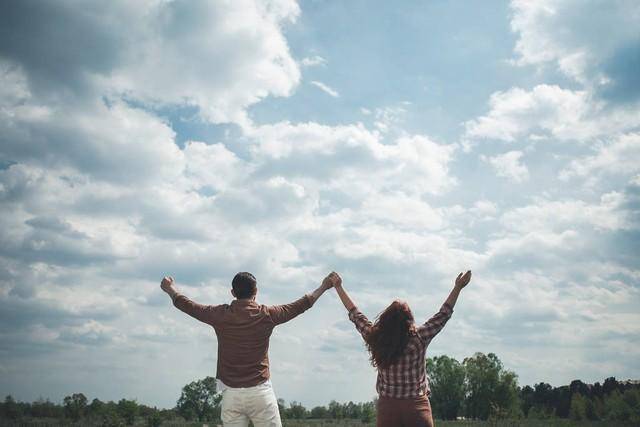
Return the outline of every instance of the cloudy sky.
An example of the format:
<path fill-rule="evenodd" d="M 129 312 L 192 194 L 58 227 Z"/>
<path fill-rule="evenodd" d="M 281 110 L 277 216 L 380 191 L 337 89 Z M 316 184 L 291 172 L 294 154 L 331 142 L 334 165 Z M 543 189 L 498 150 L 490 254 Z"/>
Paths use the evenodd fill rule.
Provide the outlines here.
<path fill-rule="evenodd" d="M 463 358 L 477 352 L 495 352 L 525 385 L 543 381 L 559 386 L 577 378 L 591 382 L 611 377 L 640 378 L 640 34 L 640 6 L 636 0 L 586 1 L 402 2 L 339 1 L 95 1 L 2 1 L 0 18 L 0 392 L 28 401 L 44 396 L 56 400 L 76 391 L 102 399 L 137 398 L 140 403 L 173 407 L 183 384 L 215 373 L 216 341 L 211 329 L 174 309 L 158 286 L 163 274 L 174 275 L 182 292 L 202 303 L 228 303 L 230 280 L 237 271 L 251 270 L 259 280 L 259 300 L 266 304 L 286 303 L 315 288 L 326 273 L 335 268 L 363 311 L 373 317 L 395 298 L 407 299 L 419 320 L 436 312 L 460 270 L 471 268 L 475 275 L 445 330 L 431 343 L 428 353 Z M 310 406 L 335 400 L 369 401 L 375 394 L 375 374 L 362 344 L 333 291 L 300 318 L 276 330 L 271 340 L 272 378 L 278 396 Z"/>

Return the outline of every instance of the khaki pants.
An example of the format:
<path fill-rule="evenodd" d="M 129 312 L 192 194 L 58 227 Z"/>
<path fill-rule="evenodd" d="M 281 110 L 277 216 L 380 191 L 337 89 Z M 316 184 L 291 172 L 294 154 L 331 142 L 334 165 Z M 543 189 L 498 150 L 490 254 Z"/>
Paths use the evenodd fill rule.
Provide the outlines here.
<path fill-rule="evenodd" d="M 282 426 L 276 397 L 270 383 L 267 383 L 252 387 L 244 388 L 227 388 L 222 392 L 221 413 L 222 422 L 225 427 L 247 427 L 250 419 L 255 427 L 280 427 Z"/>

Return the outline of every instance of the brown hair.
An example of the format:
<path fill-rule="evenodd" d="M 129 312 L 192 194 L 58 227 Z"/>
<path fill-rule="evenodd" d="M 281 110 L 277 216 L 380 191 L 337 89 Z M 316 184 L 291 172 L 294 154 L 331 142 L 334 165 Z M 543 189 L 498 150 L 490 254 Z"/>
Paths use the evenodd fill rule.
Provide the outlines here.
<path fill-rule="evenodd" d="M 376 321 L 367 337 L 366 342 L 370 355 L 372 365 L 379 368 L 387 368 L 396 362 L 403 353 L 409 341 L 411 335 L 414 331 L 414 319 L 411 311 L 407 303 L 395 299 L 377 318 Z"/>
<path fill-rule="evenodd" d="M 243 299 L 250 298 L 254 296 L 257 290 L 257 282 L 255 277 L 251 273 L 247 272 L 240 272 L 235 275 L 232 281 L 232 287 L 235 296 L 239 299 Z"/>

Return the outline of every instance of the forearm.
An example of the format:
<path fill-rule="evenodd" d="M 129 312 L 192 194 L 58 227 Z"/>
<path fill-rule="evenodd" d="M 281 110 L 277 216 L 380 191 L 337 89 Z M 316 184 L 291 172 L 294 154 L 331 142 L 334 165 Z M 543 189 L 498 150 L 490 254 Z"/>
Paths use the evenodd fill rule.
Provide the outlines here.
<path fill-rule="evenodd" d="M 335 288 L 337 292 L 340 299 L 347 310 L 347 311 L 351 311 L 355 306 L 355 305 L 347 293 L 343 288 L 342 285 L 337 285 L 339 286 L 335 286 Z"/>
<path fill-rule="evenodd" d="M 172 287 L 165 291 L 172 301 L 175 301 L 176 297 L 180 294 L 179 293 L 175 288 L 176 287 Z"/>
<path fill-rule="evenodd" d="M 327 289 L 327 288 L 322 285 L 321 285 L 311 293 L 307 294 L 310 300 L 312 305 L 314 304 Z"/>
<path fill-rule="evenodd" d="M 453 288 L 445 302 L 445 304 L 447 304 L 453 309 L 456 303 L 462 288 L 454 285 L 454 288 Z"/>

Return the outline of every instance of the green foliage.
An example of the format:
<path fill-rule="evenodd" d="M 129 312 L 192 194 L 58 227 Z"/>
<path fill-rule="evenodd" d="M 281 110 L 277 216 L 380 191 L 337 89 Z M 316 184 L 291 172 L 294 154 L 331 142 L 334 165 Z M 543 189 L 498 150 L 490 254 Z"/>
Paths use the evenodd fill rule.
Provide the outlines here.
<path fill-rule="evenodd" d="M 65 396 L 64 401 L 65 415 L 75 421 L 77 421 L 84 416 L 87 405 L 87 399 L 84 394 L 80 393 L 75 393 L 70 396 Z"/>
<path fill-rule="evenodd" d="M 133 425 L 138 411 L 138 406 L 135 400 L 131 400 L 121 399 L 117 405 L 117 412 L 119 416 L 123 419 L 127 425 Z"/>
<path fill-rule="evenodd" d="M 579 421 L 587 419 L 586 410 L 586 404 L 587 400 L 582 394 L 578 393 L 574 393 L 571 400 L 570 411 L 570 415 L 569 413 L 571 419 Z"/>
<path fill-rule="evenodd" d="M 209 376 L 202 380 L 192 382 L 184 386 L 180 397 L 177 403 L 177 409 L 179 414 L 187 420 L 197 419 L 199 421 L 212 421 L 218 419 L 220 415 L 219 403 L 223 397 L 216 392 L 216 385 L 215 378 Z"/>
<path fill-rule="evenodd" d="M 427 372 L 429 373 L 431 394 L 431 404 L 433 413 L 436 418 L 450 420 L 456 419 L 461 412 L 461 407 L 465 397 L 465 367 L 455 359 L 444 355 L 427 359 Z"/>
<path fill-rule="evenodd" d="M 501 362 L 495 354 L 491 353 L 487 355 L 477 352 L 473 357 L 465 358 L 463 364 L 465 371 L 466 400 L 465 405 L 466 416 L 474 419 L 503 418 L 514 418 L 520 416 L 517 385 L 517 375 L 510 371 L 505 370 Z"/>
<path fill-rule="evenodd" d="M 619 382 L 613 377 L 607 378 L 602 385 L 598 383 L 591 385 L 575 379 L 570 385 L 555 387 L 545 383 L 517 388 L 517 375 L 505 369 L 496 355 L 477 353 L 461 362 L 447 356 L 440 356 L 426 361 L 431 378 L 431 401 L 436 419 L 451 418 L 464 414 L 468 419 L 464 421 L 438 421 L 437 425 L 474 426 L 562 426 L 566 427 L 584 425 L 603 427 L 640 425 L 640 386 L 633 382 Z M 139 404 L 134 400 L 121 399 L 117 402 L 103 402 L 96 398 L 89 404 L 82 392 L 65 397 L 62 405 L 41 398 L 32 403 L 18 402 L 9 394 L 0 405 L 0 426 L 9 425 L 39 426 L 46 425 L 77 425 L 115 427 L 134 425 L 177 427 L 201 425 L 203 421 L 219 421 L 221 396 L 216 392 L 214 377 L 207 378 L 184 385 L 176 409 L 159 409 Z M 309 411 L 301 403 L 293 401 L 287 406 L 282 398 L 278 404 L 285 427 L 310 426 L 362 426 L 375 424 L 376 400 L 363 403 L 331 401 L 328 406 L 317 406 Z"/>

